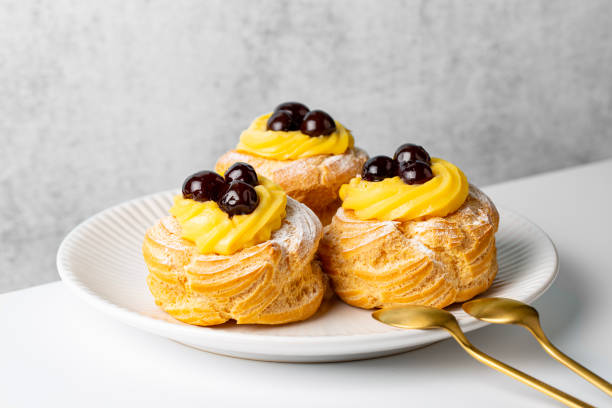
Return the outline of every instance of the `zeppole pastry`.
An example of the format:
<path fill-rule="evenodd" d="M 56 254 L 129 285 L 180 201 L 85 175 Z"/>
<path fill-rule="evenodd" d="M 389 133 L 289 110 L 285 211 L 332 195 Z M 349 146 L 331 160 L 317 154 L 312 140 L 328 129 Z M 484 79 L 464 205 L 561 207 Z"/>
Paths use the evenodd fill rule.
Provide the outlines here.
<path fill-rule="evenodd" d="M 341 185 L 346 183 L 359 172 L 367 157 L 365 152 L 355 147 L 351 132 L 325 112 L 320 110 L 309 110 L 305 105 L 295 102 L 288 102 L 280 105 L 271 113 L 265 114 L 255 119 L 241 135 L 237 147 L 220 157 L 215 167 L 217 172 L 222 173 L 232 164 L 237 161 L 249 163 L 261 174 L 269 178 L 279 185 L 293 198 L 305 204 L 314 211 L 324 224 L 327 224 L 340 205 L 338 191 Z"/>
<path fill-rule="evenodd" d="M 367 309 L 410 304 L 426 305 L 442 308 L 454 302 L 467 300 L 489 288 L 498 270 L 494 235 L 498 227 L 499 215 L 491 200 L 477 188 L 469 183 L 461 170 L 444 159 L 433 158 L 420 146 L 405 143 L 397 150 L 394 158 L 379 156 L 371 158 L 363 167 L 362 174 L 340 188 L 342 206 L 325 229 L 319 252 L 324 270 L 331 278 L 334 290 L 348 304 Z"/>
<path fill-rule="evenodd" d="M 190 324 L 205 326 L 220 324 L 232 319 L 239 323 L 280 324 L 307 319 L 317 311 L 328 286 L 327 279 L 314 259 L 322 233 L 321 222 L 308 207 L 288 197 L 278 185 L 255 172 L 249 164 L 237 163 L 229 168 L 224 177 L 210 171 L 198 172 L 186 179 L 181 194 L 176 196 L 169 216 L 158 221 L 146 234 L 143 247 L 144 258 L 150 273 L 146 280 L 157 304 L 165 311 L 177 319 Z"/>

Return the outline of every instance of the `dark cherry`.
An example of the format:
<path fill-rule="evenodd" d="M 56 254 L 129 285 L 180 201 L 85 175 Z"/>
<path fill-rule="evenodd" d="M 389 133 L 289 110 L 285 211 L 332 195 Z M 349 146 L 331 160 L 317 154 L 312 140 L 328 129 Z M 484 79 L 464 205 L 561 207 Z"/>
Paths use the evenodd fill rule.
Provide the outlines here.
<path fill-rule="evenodd" d="M 212 171 L 205 170 L 193 174 L 184 181 L 182 188 L 183 197 L 196 200 L 201 202 L 210 200 L 217 201 L 221 195 L 225 186 L 225 181 L 220 175 Z"/>
<path fill-rule="evenodd" d="M 228 186 L 223 195 L 218 202 L 219 207 L 230 216 L 252 213 L 256 208 L 259 202 L 259 199 L 253 186 L 241 181 L 234 181 Z"/>
<path fill-rule="evenodd" d="M 285 110 L 280 110 L 273 113 L 269 118 L 267 122 L 267 130 L 276 131 L 287 131 L 291 129 L 293 122 L 293 116 L 291 111 Z"/>
<path fill-rule="evenodd" d="M 230 166 L 224 175 L 226 183 L 230 183 L 234 181 L 241 181 L 249 184 L 254 187 L 259 184 L 257 175 L 255 170 L 250 164 L 242 162 L 237 162 Z"/>
<path fill-rule="evenodd" d="M 336 126 L 332 117 L 324 111 L 318 110 L 311 111 L 305 116 L 300 128 L 301 132 L 310 136 L 313 137 L 324 135 L 328 135 L 332 133 L 336 130 Z"/>
<path fill-rule="evenodd" d="M 411 185 L 416 184 L 422 184 L 432 179 L 433 175 L 431 168 L 427 163 L 423 161 L 417 160 L 418 161 L 406 162 L 400 164 L 398 174 L 401 179 L 407 184 Z"/>
<path fill-rule="evenodd" d="M 412 161 L 422 161 L 428 164 L 431 164 L 431 160 L 429 155 L 427 151 L 421 146 L 415 144 L 407 143 L 400 146 L 396 151 L 394 155 L 394 159 L 398 161 L 399 164 Z"/>
<path fill-rule="evenodd" d="M 304 118 L 309 111 L 308 107 L 298 102 L 286 102 L 279 105 L 275 108 L 275 112 L 279 111 L 284 110 L 291 112 L 292 116 L 292 122 L 290 126 L 289 130 L 300 130 L 300 128 Z"/>
<path fill-rule="evenodd" d="M 397 174 L 397 162 L 387 156 L 375 156 L 366 161 L 362 170 L 362 178 L 367 181 L 380 181 L 386 178 L 395 177 Z"/>

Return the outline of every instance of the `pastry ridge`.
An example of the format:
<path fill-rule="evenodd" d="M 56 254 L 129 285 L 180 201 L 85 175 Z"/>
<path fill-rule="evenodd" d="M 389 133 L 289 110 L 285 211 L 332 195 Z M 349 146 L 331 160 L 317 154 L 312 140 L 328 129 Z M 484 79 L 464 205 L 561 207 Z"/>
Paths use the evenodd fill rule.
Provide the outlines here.
<path fill-rule="evenodd" d="M 397 221 L 358 220 L 351 211 L 340 208 L 330 223 L 325 228 L 319 251 L 324 270 L 330 277 L 335 291 L 346 303 L 366 309 L 395 306 L 408 303 L 444 307 L 454 302 L 466 300 L 486 290 L 492 283 L 498 269 L 496 257 L 495 236 L 499 221 L 498 211 L 488 197 L 474 186 L 470 185 L 468 197 L 459 209 L 448 216 L 401 222 Z"/>
<path fill-rule="evenodd" d="M 273 232 L 271 239 L 260 244 L 249 247 L 230 255 L 200 254 L 192 242 L 181 238 L 181 227 L 173 216 L 165 217 L 147 231 L 143 246 L 144 258 L 149 270 L 147 282 L 158 306 L 177 319 L 190 324 L 206 326 L 220 324 L 232 319 L 238 323 L 279 324 L 307 319 L 316 312 L 328 288 L 327 279 L 322 272 L 315 254 L 322 235 L 322 226 L 312 210 L 288 197 L 285 217 L 280 228 Z"/>
<path fill-rule="evenodd" d="M 359 173 L 368 156 L 363 150 L 354 147 L 348 149 L 345 153 L 338 155 L 319 155 L 293 160 L 277 160 L 260 157 L 252 154 L 233 150 L 227 152 L 219 158 L 215 166 L 215 171 L 222 175 L 234 162 L 245 162 L 251 164 L 257 172 L 277 183 L 291 197 L 303 203 L 313 210 L 325 226 L 329 222 L 341 203 L 338 196 L 338 191 L 341 185 L 347 183 L 352 178 Z"/>

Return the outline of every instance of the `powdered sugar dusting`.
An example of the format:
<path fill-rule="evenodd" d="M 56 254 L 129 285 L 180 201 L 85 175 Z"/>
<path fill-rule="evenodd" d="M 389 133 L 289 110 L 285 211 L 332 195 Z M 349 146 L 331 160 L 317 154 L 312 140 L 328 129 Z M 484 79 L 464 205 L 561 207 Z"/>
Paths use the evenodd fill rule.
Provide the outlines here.
<path fill-rule="evenodd" d="M 315 252 L 322 234 L 322 225 L 318 218 L 308 207 L 287 196 L 286 216 L 280 228 L 272 233 L 270 240 L 278 244 L 283 251 L 283 256 L 287 256 L 288 253 L 295 253 L 298 259 L 310 259 L 309 254 Z"/>
<path fill-rule="evenodd" d="M 341 173 L 345 173 L 357 170 L 352 176 L 358 175 L 361 169 L 362 164 L 367 160 L 367 154 L 362 150 L 358 148 L 354 148 L 341 155 L 335 155 L 329 156 L 323 160 L 322 165 L 328 168 L 332 168 Z"/>

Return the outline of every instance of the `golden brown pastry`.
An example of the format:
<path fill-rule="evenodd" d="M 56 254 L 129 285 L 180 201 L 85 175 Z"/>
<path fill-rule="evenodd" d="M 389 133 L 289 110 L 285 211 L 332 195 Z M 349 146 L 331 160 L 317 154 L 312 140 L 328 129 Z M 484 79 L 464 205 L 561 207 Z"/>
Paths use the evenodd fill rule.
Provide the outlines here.
<path fill-rule="evenodd" d="M 325 227 L 319 251 L 324 270 L 331 279 L 334 290 L 346 303 L 366 309 L 409 304 L 420 304 L 442 308 L 454 302 L 467 300 L 487 289 L 492 283 L 498 269 L 496 257 L 495 236 L 499 220 L 498 212 L 490 199 L 474 186 L 469 185 L 462 172 L 451 164 L 440 159 L 432 159 L 429 175 L 424 163 L 419 163 L 421 170 L 390 163 L 387 176 L 365 180 L 358 177 L 342 188 L 340 194 L 344 201 L 329 225 Z M 411 182 L 420 176 L 427 180 L 407 185 L 401 176 Z M 365 167 L 364 176 L 369 176 Z"/>
<path fill-rule="evenodd" d="M 194 195 L 177 196 L 170 216 L 164 218 L 146 232 L 143 248 L 144 258 L 150 273 L 146 279 L 157 305 L 177 319 L 190 324 L 206 326 L 220 324 L 232 319 L 238 323 L 279 324 L 307 319 L 317 311 L 327 288 L 327 279 L 322 273 L 318 262 L 314 259 L 322 232 L 320 221 L 307 207 L 288 197 L 273 183 L 259 175 L 259 184 L 254 188 L 260 200 L 254 209 L 247 208 L 233 214 L 244 202 L 231 202 L 226 195 L 194 199 Z M 230 208 L 224 207 L 230 201 Z M 186 181 L 188 193 L 190 187 Z"/>
<path fill-rule="evenodd" d="M 328 223 L 339 206 L 338 191 L 341 185 L 347 182 L 358 173 L 368 156 L 365 152 L 355 147 L 351 132 L 324 112 L 316 110 L 311 111 L 304 105 L 294 102 L 288 102 L 278 106 L 274 112 L 257 117 L 240 136 L 240 141 L 235 150 L 231 150 L 219 158 L 215 167 L 216 172 L 222 173 L 234 162 L 245 162 L 251 164 L 258 172 L 276 182 L 293 198 L 305 204 L 314 211 L 324 224 Z"/>

